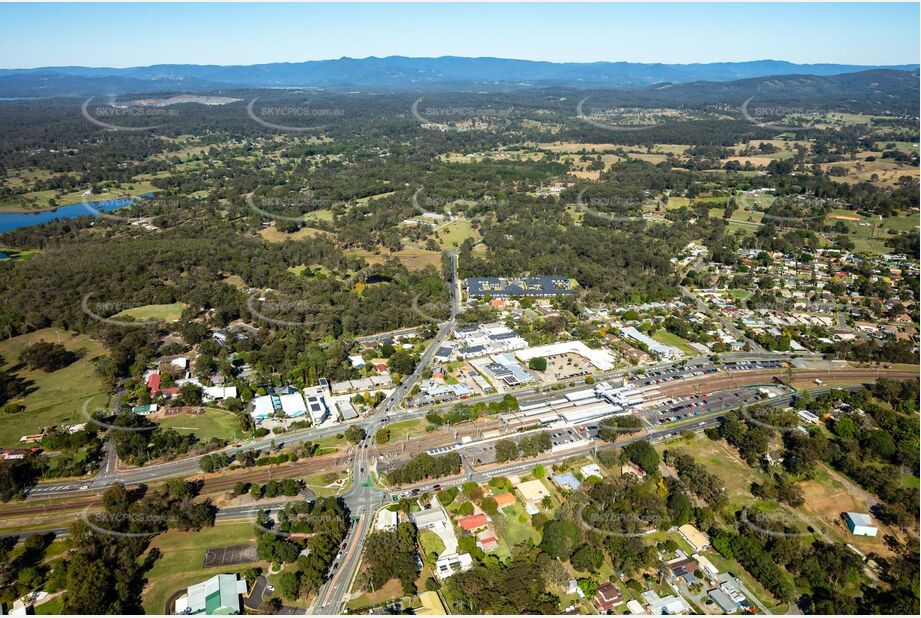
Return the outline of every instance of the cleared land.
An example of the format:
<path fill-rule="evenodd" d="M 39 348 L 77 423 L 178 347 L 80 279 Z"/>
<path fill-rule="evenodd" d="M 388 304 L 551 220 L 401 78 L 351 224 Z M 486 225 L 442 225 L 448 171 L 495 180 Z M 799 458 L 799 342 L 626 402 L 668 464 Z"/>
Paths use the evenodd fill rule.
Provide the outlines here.
<path fill-rule="evenodd" d="M 117 318 L 132 318 L 139 321 L 144 321 L 157 320 L 165 322 L 174 322 L 179 320 L 186 305 L 182 303 L 173 303 L 171 304 L 155 304 L 142 306 L 124 310 L 112 317 Z"/>
<path fill-rule="evenodd" d="M 19 446 L 19 439 L 22 435 L 38 433 L 42 428 L 52 425 L 65 425 L 83 422 L 82 405 L 88 399 L 93 398 L 91 405 L 106 405 L 107 397 L 103 382 L 96 372 L 93 360 L 106 354 L 106 349 L 101 343 L 83 335 L 77 335 L 56 329 L 47 328 L 0 342 L 0 353 L 7 369 L 17 366 L 19 354 L 28 345 L 42 340 L 53 343 L 60 343 L 73 352 L 85 351 L 81 358 L 67 367 L 51 373 L 22 367 L 16 370 L 17 375 L 30 382 L 33 391 L 18 401 L 26 407 L 21 413 L 0 415 L 0 446 L 12 447 Z"/>

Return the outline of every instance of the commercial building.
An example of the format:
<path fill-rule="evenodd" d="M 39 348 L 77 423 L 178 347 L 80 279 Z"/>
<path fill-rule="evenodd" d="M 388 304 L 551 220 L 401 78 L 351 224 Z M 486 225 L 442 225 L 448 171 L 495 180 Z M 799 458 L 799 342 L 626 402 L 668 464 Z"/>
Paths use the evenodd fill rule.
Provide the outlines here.
<path fill-rule="evenodd" d="M 573 295 L 575 291 L 573 283 L 570 279 L 557 275 L 510 278 L 485 277 L 481 278 L 469 278 L 466 282 L 468 297 L 548 297 Z"/>
<path fill-rule="evenodd" d="M 236 574 L 219 574 L 205 581 L 188 588 L 186 594 L 178 598 L 175 602 L 175 614 L 192 615 L 224 615 L 239 614 L 241 610 L 241 604 L 240 595 L 245 594 L 247 590 L 246 580 L 237 580 Z"/>
<path fill-rule="evenodd" d="M 537 357 L 550 358 L 567 354 L 574 354 L 586 358 L 598 371 L 609 371 L 614 368 L 615 359 L 611 353 L 601 349 L 592 349 L 581 341 L 576 340 L 526 348 L 514 353 L 517 358 L 526 363 L 532 359 Z"/>
<path fill-rule="evenodd" d="M 620 329 L 620 334 L 630 340 L 643 345 L 654 355 L 658 358 L 668 360 L 680 358 L 683 356 L 683 352 L 677 348 L 663 344 L 639 331 L 635 327 L 629 326 Z"/>
<path fill-rule="evenodd" d="M 845 517 L 847 525 L 852 534 L 856 536 L 868 536 L 875 537 L 878 532 L 878 528 L 873 525 L 872 518 L 867 514 L 851 512 L 846 512 Z"/>

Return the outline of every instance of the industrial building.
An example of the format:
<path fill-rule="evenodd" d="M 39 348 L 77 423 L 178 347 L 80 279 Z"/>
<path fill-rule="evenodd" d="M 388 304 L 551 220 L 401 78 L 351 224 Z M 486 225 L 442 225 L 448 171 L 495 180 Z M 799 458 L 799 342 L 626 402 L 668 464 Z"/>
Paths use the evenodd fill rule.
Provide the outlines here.
<path fill-rule="evenodd" d="M 511 278 L 498 278 L 494 277 L 470 278 L 466 281 L 468 297 L 543 297 L 564 296 L 576 294 L 573 283 L 570 279 L 557 275 Z"/>

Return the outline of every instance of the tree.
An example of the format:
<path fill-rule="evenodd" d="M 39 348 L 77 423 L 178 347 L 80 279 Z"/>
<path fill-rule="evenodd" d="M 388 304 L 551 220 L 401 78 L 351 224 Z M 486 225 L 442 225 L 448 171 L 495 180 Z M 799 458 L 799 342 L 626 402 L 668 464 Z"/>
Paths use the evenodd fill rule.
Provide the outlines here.
<path fill-rule="evenodd" d="M 376 432 L 375 437 L 375 442 L 378 444 L 385 444 L 389 442 L 391 438 L 391 431 L 389 427 L 383 427 Z"/>
<path fill-rule="evenodd" d="M 540 546 L 541 550 L 552 557 L 568 559 L 582 540 L 581 530 L 577 523 L 567 520 L 554 519 L 546 523 L 543 528 L 543 535 Z"/>
<path fill-rule="evenodd" d="M 625 456 L 631 461 L 642 469 L 645 473 L 653 473 L 657 470 L 659 463 L 659 458 L 658 454 L 652 446 L 645 439 L 628 444 L 623 451 Z"/>
<path fill-rule="evenodd" d="M 588 545 L 583 545 L 571 556 L 570 561 L 573 567 L 581 571 L 589 571 L 593 572 L 598 570 L 604 562 L 604 552 L 596 547 Z"/>
<path fill-rule="evenodd" d="M 354 444 L 357 444 L 361 442 L 365 439 L 367 434 L 363 428 L 356 425 L 352 425 L 343 433 L 346 439 Z"/>
<path fill-rule="evenodd" d="M 530 359 L 528 363 L 529 368 L 536 371 L 546 371 L 547 367 L 547 362 L 546 358 L 542 357 L 535 357 Z"/>

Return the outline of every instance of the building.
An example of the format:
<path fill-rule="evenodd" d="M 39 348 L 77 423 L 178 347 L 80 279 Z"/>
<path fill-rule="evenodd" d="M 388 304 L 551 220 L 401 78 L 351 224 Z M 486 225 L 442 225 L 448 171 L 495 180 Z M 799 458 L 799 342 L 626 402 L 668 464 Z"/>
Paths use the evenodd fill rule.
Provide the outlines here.
<path fill-rule="evenodd" d="M 228 615 L 241 613 L 241 604 L 240 595 L 247 592 L 246 580 L 237 580 L 236 574 L 219 574 L 205 581 L 188 588 L 186 594 L 178 598 L 175 602 L 175 608 L 176 614 L 191 615 L 203 614 L 208 615 Z"/>
<path fill-rule="evenodd" d="M 488 519 L 484 513 L 470 515 L 462 518 L 458 522 L 458 524 L 462 530 L 469 532 L 475 530 L 486 527 L 488 524 Z"/>
<path fill-rule="evenodd" d="M 253 409 L 251 414 L 254 419 L 259 420 L 265 419 L 273 416 L 276 412 L 275 400 L 277 400 L 277 397 L 270 395 L 256 397 L 253 401 Z"/>
<path fill-rule="evenodd" d="M 494 534 L 491 530 L 484 530 L 478 535 L 477 546 L 484 551 L 493 551 L 499 548 L 498 541 Z"/>
<path fill-rule="evenodd" d="M 710 546 L 710 541 L 708 537 L 691 524 L 684 524 L 678 528 L 678 530 L 683 539 L 689 543 L 696 553 L 709 548 Z"/>
<path fill-rule="evenodd" d="M 315 395 L 307 396 L 306 405 L 308 411 L 314 424 L 319 424 L 328 418 L 329 412 L 324 398 Z"/>
<path fill-rule="evenodd" d="M 845 517 L 846 523 L 851 533 L 856 536 L 868 536 L 875 537 L 878 532 L 878 528 L 873 525 L 872 518 L 867 514 L 851 512 L 846 512 Z"/>
<path fill-rule="evenodd" d="M 422 606 L 413 610 L 414 615 L 447 615 L 445 608 L 439 597 L 437 592 L 433 591 L 426 591 L 419 594 L 419 599 Z"/>
<path fill-rule="evenodd" d="M 227 399 L 236 398 L 238 394 L 236 386 L 206 386 L 202 388 L 202 396 L 204 401 L 217 401 Z"/>
<path fill-rule="evenodd" d="M 534 505 L 541 503 L 544 497 L 551 495 L 541 480 L 536 479 L 530 481 L 519 483 L 516 488 L 522 496 L 526 503 Z"/>
<path fill-rule="evenodd" d="M 648 607 L 649 613 L 653 615 L 677 615 L 690 613 L 691 609 L 687 603 L 682 597 L 675 595 L 660 598 L 654 591 L 648 590 L 641 595 Z"/>
<path fill-rule="evenodd" d="M 559 487 L 568 489 L 574 491 L 578 491 L 582 485 L 577 478 L 570 472 L 554 475 L 552 478 L 553 482 Z"/>
<path fill-rule="evenodd" d="M 526 348 L 516 352 L 515 356 L 525 363 L 536 357 L 550 358 L 568 354 L 572 354 L 586 358 L 598 371 L 609 371 L 615 367 L 615 357 L 609 352 L 602 349 L 592 349 L 581 341 L 576 340 Z"/>
<path fill-rule="evenodd" d="M 437 560 L 436 564 L 435 573 L 439 580 L 443 580 L 448 577 L 456 573 L 466 571 L 472 568 L 472 558 L 469 553 L 460 554 L 454 553 L 444 555 Z"/>
<path fill-rule="evenodd" d="M 486 365 L 485 368 L 497 381 L 502 381 L 507 387 L 512 387 L 527 383 L 533 380 L 532 376 L 519 364 L 511 354 L 498 354 L 491 357 L 494 362 Z"/>
<path fill-rule="evenodd" d="M 580 467 L 580 472 L 584 478 L 588 478 L 594 476 L 600 478 L 598 479 L 604 478 L 600 467 L 596 464 L 593 463 Z"/>
<path fill-rule="evenodd" d="M 573 283 L 570 279 L 557 275 L 513 278 L 498 278 L 494 277 L 472 278 L 467 279 L 466 283 L 468 297 L 548 297 L 573 295 L 575 291 Z"/>
<path fill-rule="evenodd" d="M 411 517 L 416 526 L 420 531 L 425 530 L 440 530 L 450 528 L 450 523 L 448 518 L 443 509 L 437 507 L 424 510 L 411 514 Z"/>
<path fill-rule="evenodd" d="M 661 359 L 669 360 L 681 358 L 684 355 L 682 351 L 674 347 L 663 344 L 655 340 L 636 329 L 635 327 L 630 326 L 620 329 L 620 334 L 628 339 L 641 344 L 647 348 L 649 352 Z"/>
<path fill-rule="evenodd" d="M 731 614 L 737 611 L 738 607 L 734 601 L 724 592 L 719 587 L 711 590 L 706 594 L 716 603 L 724 614 Z"/>
<path fill-rule="evenodd" d="M 340 415 L 341 420 L 345 422 L 358 418 L 357 412 L 351 402 L 345 400 L 341 400 L 334 403 Z"/>
<path fill-rule="evenodd" d="M 505 493 L 501 494 L 495 495 L 493 497 L 499 509 L 503 509 L 516 503 L 517 499 L 515 498 L 514 494 L 510 493 Z"/>
<path fill-rule="evenodd" d="M 285 416 L 294 418 L 303 416 L 307 413 L 307 408 L 305 404 L 304 399 L 300 392 L 295 392 L 278 396 L 280 406 Z"/>
<path fill-rule="evenodd" d="M 599 613 L 605 614 L 612 610 L 617 605 L 621 604 L 623 600 L 622 596 L 618 589 L 610 582 L 606 582 L 598 588 L 593 598 L 593 604 Z"/>
<path fill-rule="evenodd" d="M 385 508 L 379 512 L 375 522 L 375 531 L 392 531 L 396 529 L 398 522 L 398 513 L 387 508 Z"/>

